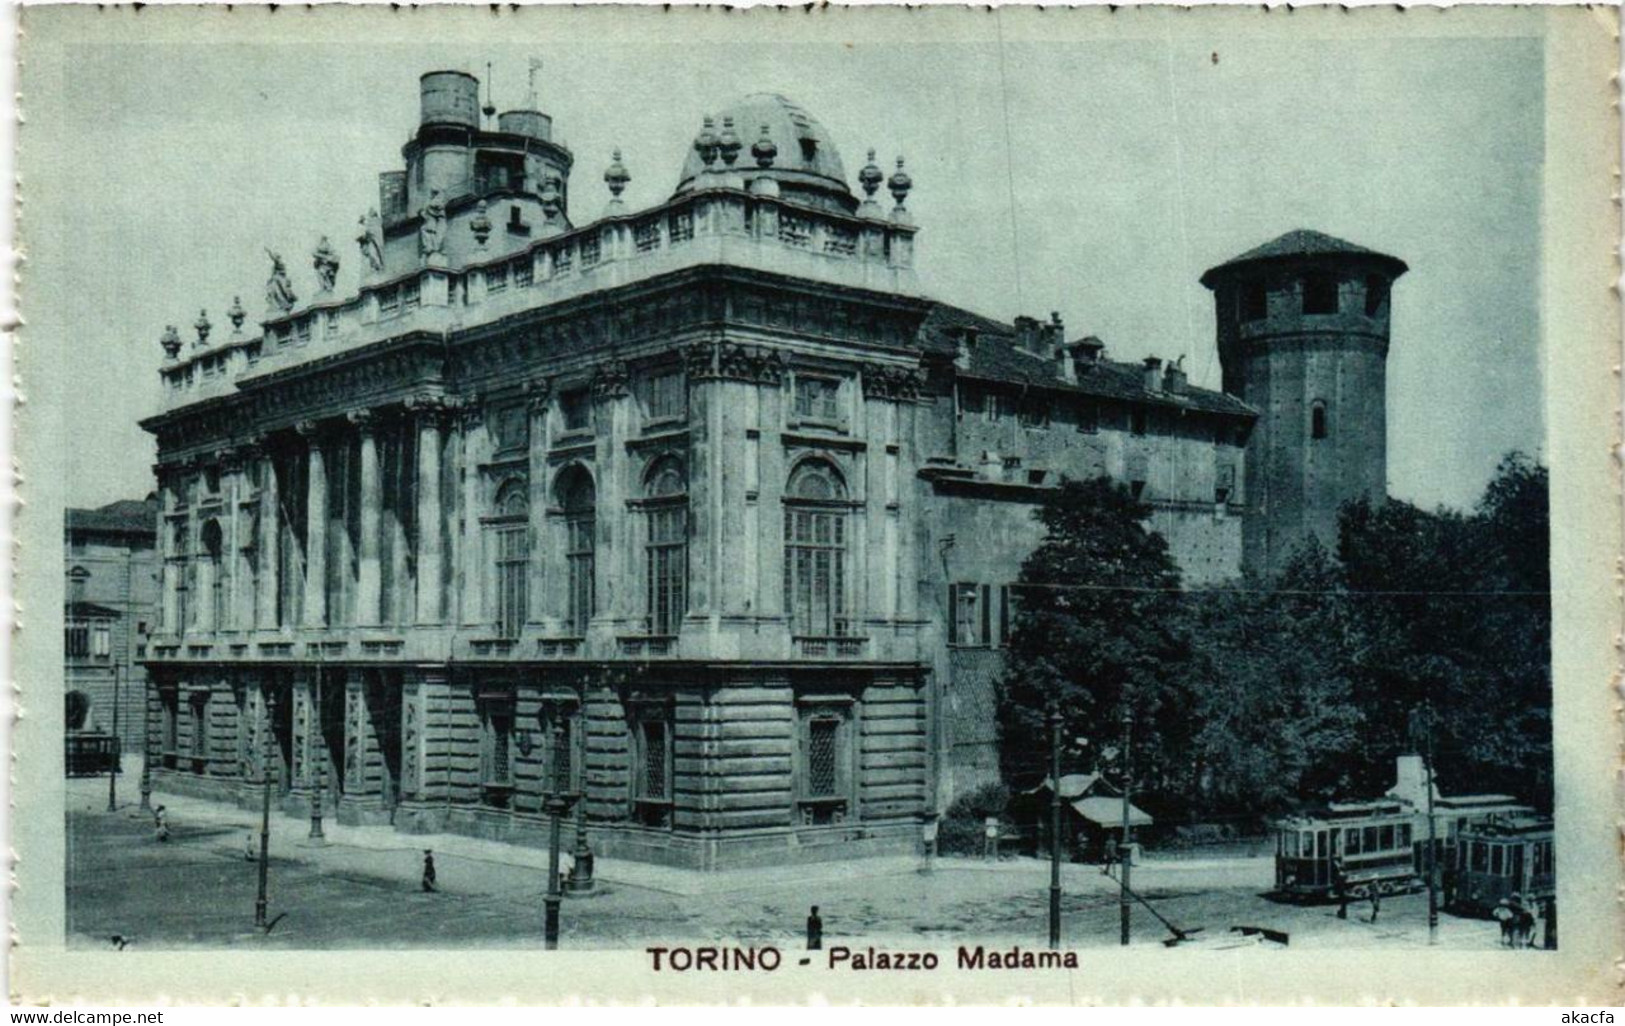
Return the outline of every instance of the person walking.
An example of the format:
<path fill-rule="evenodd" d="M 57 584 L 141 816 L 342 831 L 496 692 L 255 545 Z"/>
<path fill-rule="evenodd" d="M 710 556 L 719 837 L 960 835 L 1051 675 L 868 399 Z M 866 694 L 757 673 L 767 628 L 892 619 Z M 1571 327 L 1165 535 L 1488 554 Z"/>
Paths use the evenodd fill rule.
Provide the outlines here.
<path fill-rule="evenodd" d="M 1380 910 L 1380 889 L 1378 883 L 1374 881 L 1370 886 L 1369 897 L 1371 908 L 1371 913 L 1369 922 L 1376 923 Z"/>
<path fill-rule="evenodd" d="M 257 855 L 255 834 L 251 829 L 246 835 L 244 854 L 245 861 L 252 862 L 257 861 Z"/>
<path fill-rule="evenodd" d="M 820 950 L 822 946 L 822 932 L 823 926 L 818 906 L 812 906 L 806 923 L 807 935 L 807 950 Z"/>
<path fill-rule="evenodd" d="M 425 849 L 423 853 L 423 859 L 421 885 L 423 892 L 430 893 L 437 891 L 437 875 L 435 863 L 431 849 Z"/>
<path fill-rule="evenodd" d="M 1105 841 L 1102 868 L 1101 872 L 1109 876 L 1117 860 L 1118 852 L 1117 842 L 1115 836 L 1108 836 Z"/>
<path fill-rule="evenodd" d="M 166 807 L 160 804 L 153 811 L 155 835 L 158 842 L 165 843 L 169 840 L 170 832 Z"/>
<path fill-rule="evenodd" d="M 1513 925 L 1515 915 L 1507 898 L 1502 898 L 1493 909 L 1491 915 L 1498 923 L 1500 927 L 1500 945 L 1504 947 L 1512 947 Z"/>

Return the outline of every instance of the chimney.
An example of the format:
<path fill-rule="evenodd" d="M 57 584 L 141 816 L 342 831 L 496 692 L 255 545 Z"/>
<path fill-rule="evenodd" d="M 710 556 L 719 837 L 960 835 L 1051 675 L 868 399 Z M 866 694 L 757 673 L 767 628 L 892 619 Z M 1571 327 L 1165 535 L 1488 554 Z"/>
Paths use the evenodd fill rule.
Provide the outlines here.
<path fill-rule="evenodd" d="M 1164 388 L 1168 393 L 1179 394 L 1184 392 L 1187 381 L 1187 377 L 1182 368 L 1182 357 L 1174 363 L 1167 366 L 1164 376 Z"/>
<path fill-rule="evenodd" d="M 1143 359 L 1144 369 L 1144 389 L 1149 392 L 1157 392 L 1161 390 L 1161 374 L 1162 360 L 1157 357 L 1147 357 Z"/>
<path fill-rule="evenodd" d="M 1088 370 L 1101 359 L 1105 344 L 1096 336 L 1087 336 L 1082 339 L 1065 345 L 1071 355 L 1075 372 Z"/>
<path fill-rule="evenodd" d="M 1049 357 L 1056 357 L 1063 346 L 1064 338 L 1064 327 L 1058 312 L 1051 312 L 1049 323 L 1039 326 L 1039 354 Z"/>
<path fill-rule="evenodd" d="M 1039 322 L 1033 317 L 1023 315 L 1015 318 L 1014 323 L 1016 347 L 1025 351 L 1034 353 L 1038 352 L 1039 336 Z"/>
<path fill-rule="evenodd" d="M 1073 352 L 1069 346 L 1059 345 L 1054 348 L 1057 376 L 1068 383 L 1076 383 L 1077 377 Z"/>

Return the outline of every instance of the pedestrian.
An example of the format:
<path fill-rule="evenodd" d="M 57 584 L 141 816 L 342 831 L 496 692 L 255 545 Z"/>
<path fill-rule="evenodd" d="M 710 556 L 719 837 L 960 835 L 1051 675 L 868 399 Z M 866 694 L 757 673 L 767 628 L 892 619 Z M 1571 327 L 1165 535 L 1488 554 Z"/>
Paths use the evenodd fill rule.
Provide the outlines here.
<path fill-rule="evenodd" d="M 153 810 L 155 834 L 157 842 L 164 843 L 168 841 L 170 833 L 166 807 L 160 804 Z"/>
<path fill-rule="evenodd" d="M 249 830 L 246 835 L 244 855 L 246 861 L 253 862 L 257 860 L 257 855 L 255 841 L 255 835 L 253 831 Z"/>
<path fill-rule="evenodd" d="M 1339 906 L 1336 914 L 1339 919 L 1347 919 L 1348 896 L 1348 882 L 1341 857 L 1334 856 L 1331 863 L 1332 883 L 1334 894 Z"/>
<path fill-rule="evenodd" d="M 1504 947 L 1512 947 L 1513 927 L 1515 915 L 1507 898 L 1502 898 L 1493 909 L 1491 915 L 1498 923 L 1500 927 L 1500 945 Z"/>
<path fill-rule="evenodd" d="M 423 860 L 421 884 L 423 892 L 437 892 L 437 875 L 432 850 L 426 848 L 423 853 Z"/>
<path fill-rule="evenodd" d="M 1110 836 L 1105 839 L 1102 873 L 1109 875 L 1117 859 L 1118 848 L 1116 838 Z"/>
<path fill-rule="evenodd" d="M 1518 948 L 1524 948 L 1532 945 L 1535 919 L 1533 912 L 1524 904 L 1521 894 L 1515 892 L 1512 896 L 1514 946 Z"/>
<path fill-rule="evenodd" d="M 1376 923 L 1380 910 L 1380 889 L 1375 880 L 1370 886 L 1369 897 L 1371 909 L 1370 923 Z"/>
<path fill-rule="evenodd" d="M 818 906 L 812 906 L 807 921 L 807 950 L 820 950 L 822 946 L 822 932 L 823 926 Z"/>

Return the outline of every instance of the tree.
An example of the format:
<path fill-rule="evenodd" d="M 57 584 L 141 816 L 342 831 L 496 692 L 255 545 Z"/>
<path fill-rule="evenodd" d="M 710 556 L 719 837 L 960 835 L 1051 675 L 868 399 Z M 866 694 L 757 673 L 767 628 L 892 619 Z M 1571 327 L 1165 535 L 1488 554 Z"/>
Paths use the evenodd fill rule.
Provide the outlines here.
<path fill-rule="evenodd" d="M 1083 738 L 1097 752 L 1118 742 L 1122 709 L 1129 703 L 1135 711 L 1136 772 L 1158 780 L 1169 768 L 1160 755 L 1176 735 L 1189 734 L 1191 725 L 1177 696 L 1181 675 L 1173 671 L 1187 656 L 1179 621 L 1181 578 L 1162 538 L 1145 527 L 1151 511 L 1123 486 L 1103 477 L 1085 481 L 1065 481 L 1035 513 L 1046 529 L 1045 538 L 1024 563 L 1017 588 L 1020 612 L 1015 621 L 999 698 L 1001 757 L 1007 782 L 1031 785 L 1044 777 L 1048 739 L 1044 721 L 1048 701 L 1059 700 L 1067 738 Z"/>

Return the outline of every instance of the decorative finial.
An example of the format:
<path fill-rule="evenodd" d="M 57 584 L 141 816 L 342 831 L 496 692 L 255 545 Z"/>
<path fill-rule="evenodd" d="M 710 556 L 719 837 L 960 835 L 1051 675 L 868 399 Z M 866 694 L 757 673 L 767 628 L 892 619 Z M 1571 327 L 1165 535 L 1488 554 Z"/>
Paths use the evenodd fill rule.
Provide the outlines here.
<path fill-rule="evenodd" d="M 333 289 L 340 262 L 327 236 L 323 235 L 312 255 L 313 266 L 317 276 L 319 293 L 330 293 Z"/>
<path fill-rule="evenodd" d="M 735 164 L 742 144 L 734 130 L 732 116 L 724 116 L 722 132 L 719 138 L 719 151 L 724 162 L 730 170 Z"/>
<path fill-rule="evenodd" d="M 477 202 L 474 215 L 470 220 L 470 228 L 475 238 L 477 247 L 483 250 L 494 227 L 488 215 L 488 208 L 486 200 L 481 199 Z"/>
<path fill-rule="evenodd" d="M 200 310 L 200 314 L 193 326 L 197 334 L 196 348 L 201 348 L 207 345 L 207 340 L 212 328 L 205 310 Z"/>
<path fill-rule="evenodd" d="M 694 148 L 699 154 L 706 170 L 710 170 L 716 158 L 720 141 L 714 130 L 714 118 L 708 115 L 704 117 L 702 129 L 695 139 Z"/>
<path fill-rule="evenodd" d="M 904 209 L 906 198 L 912 187 L 912 181 L 910 177 L 904 170 L 904 157 L 898 156 L 896 165 L 897 169 L 888 183 L 891 194 L 896 202 L 898 209 Z"/>
<path fill-rule="evenodd" d="M 240 296 L 234 296 L 233 302 L 227 313 L 228 318 L 232 323 L 234 335 L 240 334 L 242 325 L 246 317 L 246 312 L 241 304 Z"/>
<path fill-rule="evenodd" d="M 777 148 L 771 138 L 768 125 L 764 123 L 761 127 L 761 135 L 751 148 L 751 153 L 760 168 L 767 169 L 772 166 L 777 154 Z"/>
<path fill-rule="evenodd" d="M 604 180 L 612 195 L 612 202 L 619 202 L 623 191 L 632 178 L 622 162 L 622 151 L 617 147 L 613 152 L 612 162 L 604 173 Z"/>
<path fill-rule="evenodd" d="M 876 162 L 876 151 L 872 148 L 868 150 L 867 158 L 868 162 L 859 172 L 858 179 L 868 198 L 872 200 L 877 190 L 884 181 L 884 175 Z"/>
<path fill-rule="evenodd" d="M 167 325 L 160 339 L 160 343 L 165 353 L 167 359 L 172 361 L 177 358 L 182 345 L 178 330 L 175 325 Z"/>

